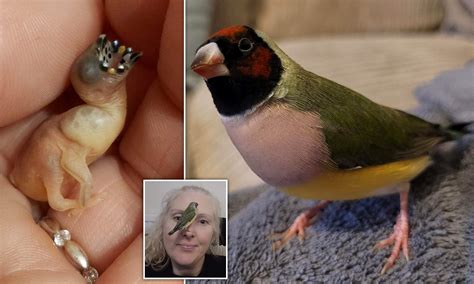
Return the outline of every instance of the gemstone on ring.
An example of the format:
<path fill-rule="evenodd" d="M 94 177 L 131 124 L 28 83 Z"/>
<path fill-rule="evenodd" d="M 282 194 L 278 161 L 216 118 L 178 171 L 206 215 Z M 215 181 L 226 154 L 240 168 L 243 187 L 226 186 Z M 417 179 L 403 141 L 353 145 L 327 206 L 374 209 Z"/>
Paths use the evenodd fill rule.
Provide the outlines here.
<path fill-rule="evenodd" d="M 82 272 L 83 277 L 84 277 L 88 284 L 92 284 L 95 283 L 98 278 L 99 275 L 97 270 L 94 267 L 90 266 Z"/>
<path fill-rule="evenodd" d="M 53 240 L 56 246 L 59 247 L 63 247 L 67 241 L 71 240 L 71 235 L 69 231 L 64 229 L 63 230 L 53 233 Z"/>

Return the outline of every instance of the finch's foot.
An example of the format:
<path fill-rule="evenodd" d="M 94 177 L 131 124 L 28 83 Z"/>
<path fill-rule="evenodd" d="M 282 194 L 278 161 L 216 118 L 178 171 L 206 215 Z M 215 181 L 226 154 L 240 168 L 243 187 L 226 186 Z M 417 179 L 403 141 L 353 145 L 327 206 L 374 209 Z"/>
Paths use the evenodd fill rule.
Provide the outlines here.
<path fill-rule="evenodd" d="M 302 242 L 305 234 L 305 228 L 310 225 L 311 218 L 308 215 L 306 210 L 305 212 L 299 215 L 295 220 L 291 226 L 285 232 L 279 233 L 274 233 L 268 238 L 275 240 L 271 248 L 275 251 L 280 249 L 290 240 L 297 235 Z"/>
<path fill-rule="evenodd" d="M 386 239 L 381 241 L 375 245 L 375 249 L 380 249 L 390 245 L 393 245 L 392 251 L 390 256 L 382 269 L 381 274 L 383 274 L 394 265 L 399 255 L 400 251 L 402 251 L 407 261 L 409 260 L 409 250 L 408 245 L 409 233 L 408 210 L 408 192 L 403 192 L 399 194 L 401 203 L 400 212 L 397 218 L 397 221 L 394 227 L 394 232 Z"/>
<path fill-rule="evenodd" d="M 275 240 L 271 248 L 275 251 L 281 249 L 289 241 L 297 235 L 301 242 L 304 240 L 305 232 L 305 228 L 309 226 L 313 222 L 311 222 L 321 211 L 323 209 L 331 202 L 329 201 L 323 201 L 311 209 L 307 210 L 298 216 L 290 227 L 285 232 L 279 233 L 274 233 L 269 236 L 269 239 Z"/>

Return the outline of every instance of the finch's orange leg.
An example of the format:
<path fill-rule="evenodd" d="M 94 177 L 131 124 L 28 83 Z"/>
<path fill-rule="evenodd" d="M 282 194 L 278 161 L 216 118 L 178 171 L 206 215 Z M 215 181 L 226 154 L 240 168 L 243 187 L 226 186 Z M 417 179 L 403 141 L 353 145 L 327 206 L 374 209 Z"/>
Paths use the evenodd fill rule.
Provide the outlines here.
<path fill-rule="evenodd" d="M 376 244 L 375 248 L 379 249 L 389 245 L 393 245 L 391 254 L 383 268 L 381 273 L 383 274 L 389 269 L 393 266 L 399 255 L 400 251 L 402 251 L 407 261 L 409 260 L 409 250 L 408 246 L 409 232 L 408 209 L 408 191 L 404 191 L 400 193 L 400 212 L 397 218 L 396 223 L 394 227 L 394 231 L 387 239 L 383 240 Z"/>
<path fill-rule="evenodd" d="M 301 241 L 304 239 L 304 234 L 305 228 L 309 226 L 311 222 L 331 201 L 322 201 L 312 208 L 304 212 L 298 216 L 290 227 L 285 232 L 279 233 L 273 233 L 269 238 L 275 241 L 272 247 L 274 251 L 279 249 L 283 247 L 287 242 L 297 235 Z"/>

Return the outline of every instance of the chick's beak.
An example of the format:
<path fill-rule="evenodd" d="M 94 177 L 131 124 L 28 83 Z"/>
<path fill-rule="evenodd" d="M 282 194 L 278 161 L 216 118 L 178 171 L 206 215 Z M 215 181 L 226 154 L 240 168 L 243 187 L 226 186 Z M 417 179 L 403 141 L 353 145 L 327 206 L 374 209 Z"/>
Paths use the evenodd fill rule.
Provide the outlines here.
<path fill-rule="evenodd" d="M 218 45 L 214 41 L 199 48 L 193 61 L 191 65 L 191 69 L 198 74 L 207 80 L 214 77 L 223 76 L 229 76 L 229 72 L 228 68 L 224 65 L 224 56 L 219 49 Z"/>

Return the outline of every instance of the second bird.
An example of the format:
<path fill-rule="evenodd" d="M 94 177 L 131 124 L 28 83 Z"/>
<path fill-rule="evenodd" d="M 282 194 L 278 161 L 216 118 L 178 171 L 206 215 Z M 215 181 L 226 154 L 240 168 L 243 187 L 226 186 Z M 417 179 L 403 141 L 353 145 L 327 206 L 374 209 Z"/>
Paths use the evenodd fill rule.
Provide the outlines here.
<path fill-rule="evenodd" d="M 172 235 L 173 234 L 177 231 L 181 231 L 187 229 L 193 222 L 196 218 L 196 210 L 198 206 L 198 203 L 194 202 L 190 202 L 190 203 L 184 211 L 174 228 L 168 233 L 168 235 Z"/>
<path fill-rule="evenodd" d="M 246 26 L 234 26 L 218 31 L 200 46 L 191 67 L 197 73 L 204 78 L 229 136 L 251 169 L 267 183 L 281 188 L 290 195 L 308 199 L 326 200 L 301 214 L 287 231 L 278 236 L 279 240 L 273 245 L 276 250 L 295 236 L 304 237 L 304 231 L 313 217 L 332 200 L 349 200 L 394 193 L 400 193 L 400 212 L 392 235 L 377 244 L 379 248 L 393 244 L 391 255 L 382 269 L 382 273 L 393 266 L 401 250 L 408 260 L 408 196 L 410 181 L 426 169 L 433 161 L 430 154 L 441 142 L 455 139 L 452 132 L 404 112 L 377 104 L 352 90 L 304 69 L 290 58 L 265 34 Z"/>

